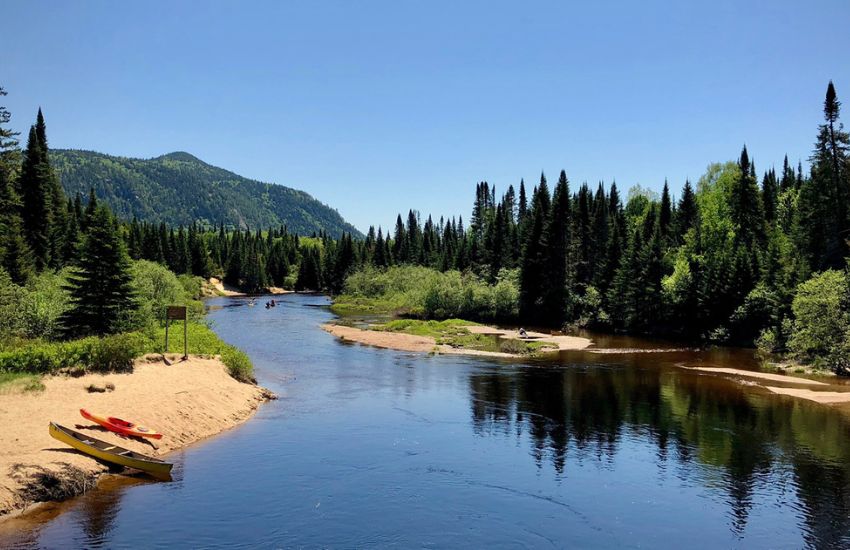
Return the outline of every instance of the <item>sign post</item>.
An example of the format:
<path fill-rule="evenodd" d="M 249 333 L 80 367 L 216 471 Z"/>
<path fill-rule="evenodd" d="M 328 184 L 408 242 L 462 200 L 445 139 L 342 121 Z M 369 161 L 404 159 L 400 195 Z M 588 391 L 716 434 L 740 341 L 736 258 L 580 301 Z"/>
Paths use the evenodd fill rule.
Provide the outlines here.
<path fill-rule="evenodd" d="M 188 323 L 187 306 L 167 306 L 165 330 L 165 352 L 168 353 L 169 331 L 170 320 L 184 320 L 184 354 L 183 359 L 188 359 Z"/>

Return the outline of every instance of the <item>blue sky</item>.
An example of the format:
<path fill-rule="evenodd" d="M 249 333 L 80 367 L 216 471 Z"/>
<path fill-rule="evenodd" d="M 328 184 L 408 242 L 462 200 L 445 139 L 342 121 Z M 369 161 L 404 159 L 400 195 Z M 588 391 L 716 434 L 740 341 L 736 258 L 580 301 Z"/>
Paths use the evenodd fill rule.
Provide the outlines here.
<path fill-rule="evenodd" d="M 760 171 L 781 162 L 786 151 L 793 162 L 806 159 L 814 139 L 828 79 L 834 80 L 840 99 L 850 100 L 850 1 L 571 2 L 183 2 L 31 1 L 4 4 L 0 77 L 16 129 L 25 130 L 43 106 L 51 146 L 87 149 L 126 156 L 151 157 L 179 149 L 245 176 L 303 189 L 334 207 L 359 228 L 393 223 L 396 213 L 417 207 L 423 214 L 469 215 L 476 181 L 487 180 L 501 192 L 522 178 L 534 184 L 543 170 L 552 181 L 563 167 L 573 185 L 616 180 L 621 189 L 637 183 L 659 190 L 666 176 L 677 195 L 686 177 L 697 180 L 709 162 L 733 159 L 745 142 Z"/>

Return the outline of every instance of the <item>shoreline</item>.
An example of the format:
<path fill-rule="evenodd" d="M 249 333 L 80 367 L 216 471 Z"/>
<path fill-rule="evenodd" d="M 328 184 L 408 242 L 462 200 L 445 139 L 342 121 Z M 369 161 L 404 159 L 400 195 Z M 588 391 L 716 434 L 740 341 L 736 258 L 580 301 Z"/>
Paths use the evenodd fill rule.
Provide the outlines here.
<path fill-rule="evenodd" d="M 392 349 L 401 351 L 455 355 L 484 356 L 498 358 L 521 358 L 530 356 L 524 354 L 479 350 L 452 346 L 437 343 L 435 338 L 404 333 L 371 330 L 330 323 L 324 323 L 321 328 L 332 335 L 342 340 L 384 349 Z M 528 332 L 529 338 L 521 340 L 527 342 L 540 342 L 552 345 L 545 349 L 549 351 L 582 350 L 592 345 L 592 340 L 583 337 L 546 335 L 541 333 Z M 472 334 L 500 336 L 505 339 L 520 340 L 518 331 L 504 330 L 482 325 L 470 325 L 462 327 Z"/>
<path fill-rule="evenodd" d="M 827 381 L 814 380 L 791 374 L 781 374 L 734 368 L 677 364 L 678 368 L 706 375 L 720 377 L 732 383 L 758 387 L 772 394 L 791 397 L 830 406 L 850 403 L 850 386 L 831 384 Z M 341 340 L 379 348 L 418 353 L 477 356 L 514 359 L 533 357 L 528 355 L 454 347 L 444 344 L 437 344 L 435 337 L 365 329 L 330 323 L 325 323 L 320 328 Z M 593 343 L 590 339 L 572 336 L 553 336 L 528 331 L 529 338 L 523 341 L 550 343 L 554 346 L 543 351 L 584 351 L 595 354 L 650 353 L 663 353 L 681 351 L 681 349 L 599 349 L 590 347 Z M 490 335 L 510 339 L 519 339 L 518 332 L 482 325 L 462 326 L 471 334 Z M 778 386 L 777 384 L 788 385 L 797 387 Z"/>
<path fill-rule="evenodd" d="M 78 378 L 60 375 L 43 377 L 44 391 L 0 394 L 0 523 L 38 509 L 37 503 L 59 502 L 91 490 L 102 476 L 110 472 L 108 466 L 50 437 L 47 426 L 52 421 L 126 448 L 159 458 L 237 426 L 252 417 L 262 403 L 275 398 L 271 392 L 259 386 L 243 383 L 232 378 L 218 357 L 191 356 L 184 362 L 176 355 L 168 355 L 169 363 L 159 354 L 137 358 L 133 373 L 111 374 L 88 374 Z M 148 425 L 164 434 L 162 439 L 151 442 L 126 438 L 103 429 L 79 415 L 79 408 L 86 408 L 95 413 L 113 415 Z M 60 499 L 51 494 L 49 484 L 58 482 L 62 487 Z M 114 387 L 113 391 L 88 392 L 90 384 L 106 390 L 108 383 Z"/>

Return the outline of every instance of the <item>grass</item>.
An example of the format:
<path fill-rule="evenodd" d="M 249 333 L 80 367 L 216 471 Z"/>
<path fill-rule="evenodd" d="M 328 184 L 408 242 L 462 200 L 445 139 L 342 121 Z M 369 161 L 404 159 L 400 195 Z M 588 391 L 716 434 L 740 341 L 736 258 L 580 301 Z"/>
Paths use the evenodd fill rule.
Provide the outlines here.
<path fill-rule="evenodd" d="M 6 373 L 4 372 L 0 374 L 0 394 L 31 392 L 39 392 L 44 390 L 45 386 L 41 381 L 41 377 L 37 375 L 24 373 Z"/>
<path fill-rule="evenodd" d="M 149 353 L 165 353 L 165 327 L 153 327 L 145 331 L 113 335 L 102 338 L 92 337 L 62 342 L 48 342 L 36 340 L 19 342 L 0 352 L 0 389 L 13 388 L 26 391 L 37 391 L 43 388 L 37 375 L 65 373 L 80 375 L 90 372 L 131 372 L 134 358 Z M 189 354 L 211 356 L 219 355 L 233 378 L 243 382 L 254 382 L 253 367 L 247 355 L 223 341 L 207 325 L 191 321 L 188 326 Z M 168 352 L 182 353 L 184 340 L 182 324 L 174 323 L 170 329 Z"/>
<path fill-rule="evenodd" d="M 398 319 L 372 328 L 376 330 L 409 334 L 434 338 L 438 345 L 448 345 L 452 347 L 479 351 L 509 353 L 517 355 L 530 355 L 552 346 L 543 342 L 529 342 L 512 339 L 500 339 L 492 335 L 474 334 L 469 332 L 465 327 L 479 324 L 461 319 L 450 319 L 443 321 L 429 321 L 410 319 Z"/>

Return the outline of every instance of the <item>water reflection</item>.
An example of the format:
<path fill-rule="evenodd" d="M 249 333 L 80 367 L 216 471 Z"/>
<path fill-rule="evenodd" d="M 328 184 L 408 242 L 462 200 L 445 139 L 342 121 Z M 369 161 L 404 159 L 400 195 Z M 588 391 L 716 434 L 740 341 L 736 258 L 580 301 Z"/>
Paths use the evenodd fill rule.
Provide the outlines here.
<path fill-rule="evenodd" d="M 133 486 L 116 478 L 117 487 L 103 486 L 62 508 L 59 516 L 23 531 L 12 547 L 355 547 L 378 546 L 417 547 L 692 547 L 850 547 L 850 451 L 847 444 L 848 418 L 829 407 L 765 393 L 715 376 L 679 368 L 679 363 L 755 367 L 751 353 L 740 350 L 684 350 L 672 343 L 661 353 L 621 352 L 648 344 L 644 341 L 593 336 L 600 347 L 617 348 L 621 353 L 570 352 L 529 364 L 464 357 L 409 354 L 343 343 L 317 328 L 332 317 L 321 297 L 285 296 L 274 310 L 244 307 L 243 298 L 218 299 L 210 317 L 218 334 L 251 354 L 261 382 L 282 397 L 263 407 L 250 423 L 181 453 L 176 483 Z M 0 531 L 0 548 L 10 545 Z"/>
<path fill-rule="evenodd" d="M 755 487 L 772 486 L 772 490 L 787 491 L 786 503 L 797 499 L 805 522 L 804 539 L 815 547 L 842 547 L 850 543 L 850 449 L 846 443 L 850 428 L 846 418 L 823 406 L 760 394 L 726 380 L 658 365 L 657 361 L 636 355 L 618 365 L 555 365 L 474 373 L 469 378 L 471 410 L 475 433 L 481 436 L 528 435 L 532 443 L 531 456 L 539 467 L 548 461 L 561 476 L 569 467 L 570 460 L 612 461 L 624 439 L 636 438 L 654 445 L 659 463 L 674 462 L 676 466 L 702 466 L 702 472 L 684 468 L 693 474 L 707 476 L 705 483 L 720 486 L 726 493 L 731 514 L 730 529 L 743 534 L 754 500 Z"/>

